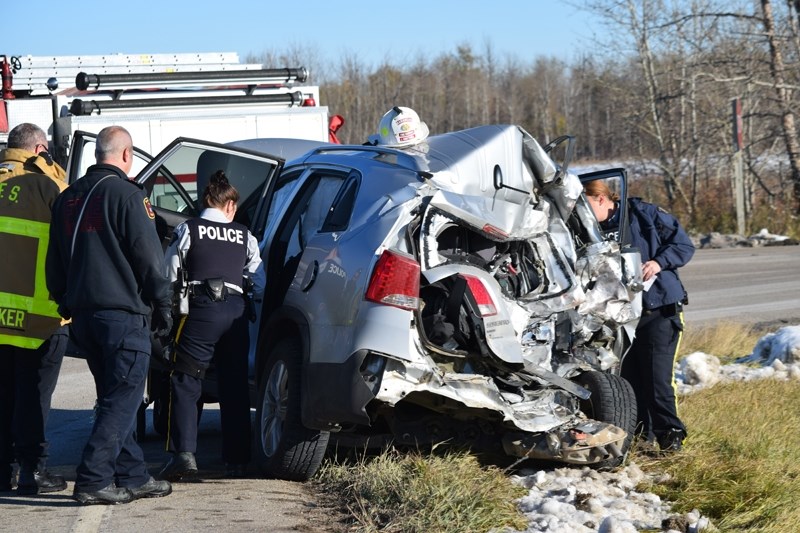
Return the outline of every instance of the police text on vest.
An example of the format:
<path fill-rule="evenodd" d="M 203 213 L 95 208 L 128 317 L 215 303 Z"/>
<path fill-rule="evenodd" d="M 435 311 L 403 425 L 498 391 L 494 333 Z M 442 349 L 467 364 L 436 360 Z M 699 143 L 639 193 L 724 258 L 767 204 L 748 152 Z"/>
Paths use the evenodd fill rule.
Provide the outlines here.
<path fill-rule="evenodd" d="M 198 237 L 202 239 L 206 238 L 215 240 L 231 242 L 242 244 L 244 243 L 244 236 L 243 231 L 231 228 L 220 228 L 213 226 L 206 226 L 200 225 L 198 228 Z"/>

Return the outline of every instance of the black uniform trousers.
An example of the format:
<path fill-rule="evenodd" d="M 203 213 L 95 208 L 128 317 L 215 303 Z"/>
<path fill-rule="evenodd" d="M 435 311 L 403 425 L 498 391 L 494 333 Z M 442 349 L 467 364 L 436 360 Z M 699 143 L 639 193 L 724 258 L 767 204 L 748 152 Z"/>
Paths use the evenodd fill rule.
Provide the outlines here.
<path fill-rule="evenodd" d="M 189 312 L 179 331 L 175 349 L 176 357 L 189 357 L 195 367 L 208 368 L 213 359 L 217 376 L 222 432 L 222 460 L 231 464 L 247 464 L 250 459 L 250 442 L 251 428 L 248 377 L 248 321 L 245 311 L 245 301 L 242 295 L 231 291 L 225 301 L 214 302 L 204 293 L 190 299 Z M 202 380 L 176 370 L 170 376 L 170 410 L 167 448 L 171 451 L 195 453 L 197 448 L 198 416 L 197 404 L 202 392 Z"/>
<path fill-rule="evenodd" d="M 92 310 L 73 312 L 73 333 L 87 357 L 88 365 L 93 375 L 98 396 L 93 427 L 76 472 L 75 491 L 95 491 L 106 487 L 114 482 L 120 487 L 139 487 L 150 479 L 142 451 L 134 437 L 138 409 L 142 404 L 151 346 L 149 327 L 145 316 L 118 310 Z"/>
<path fill-rule="evenodd" d="M 11 463 L 18 462 L 21 469 L 29 472 L 45 470 L 48 453 L 48 444 L 45 433 L 52 397 L 57 381 L 66 348 L 68 338 L 66 326 L 61 326 L 38 349 L 28 349 L 7 345 L 0 345 L 0 484 L 11 477 Z"/>
<path fill-rule="evenodd" d="M 636 336 L 629 352 L 625 357 L 620 374 L 632 384 L 637 401 L 638 415 L 641 433 L 648 441 L 666 434 L 671 429 L 682 431 L 686 436 L 686 428 L 677 413 L 677 401 L 674 377 L 674 367 L 675 359 L 683 331 L 683 313 L 675 304 L 643 312 L 636 330 Z"/>

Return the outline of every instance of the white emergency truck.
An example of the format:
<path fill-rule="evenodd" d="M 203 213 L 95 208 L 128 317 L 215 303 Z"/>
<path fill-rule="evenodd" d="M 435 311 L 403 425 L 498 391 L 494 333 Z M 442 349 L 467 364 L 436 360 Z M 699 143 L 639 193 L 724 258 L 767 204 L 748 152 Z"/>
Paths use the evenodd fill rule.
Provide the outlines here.
<path fill-rule="evenodd" d="M 52 156 L 63 165 L 67 162 L 72 138 L 78 130 L 96 134 L 106 126 L 121 125 L 131 133 L 135 145 L 150 154 L 156 154 L 176 137 L 187 136 L 221 143 L 250 138 L 276 137 L 328 141 L 330 137 L 328 108 L 319 104 L 319 87 L 304 84 L 309 77 L 305 67 L 265 69 L 260 65 L 240 63 L 237 53 L 222 53 L 67 56 L 0 56 L 2 71 L 2 104 L 0 108 L 0 149 L 6 146 L 9 131 L 22 122 L 35 123 L 47 132 Z"/>

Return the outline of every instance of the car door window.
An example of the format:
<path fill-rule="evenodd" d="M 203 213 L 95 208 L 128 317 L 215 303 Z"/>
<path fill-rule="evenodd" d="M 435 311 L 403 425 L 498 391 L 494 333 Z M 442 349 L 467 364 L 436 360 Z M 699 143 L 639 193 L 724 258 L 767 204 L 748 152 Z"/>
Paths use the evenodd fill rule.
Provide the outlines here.
<path fill-rule="evenodd" d="M 335 198 L 344 180 L 344 175 L 334 175 L 318 174 L 307 180 L 307 188 L 296 207 L 292 217 L 294 220 L 290 227 L 289 238 L 287 248 L 287 263 L 291 258 L 299 256 L 312 236 L 320 229 Z"/>
<path fill-rule="evenodd" d="M 66 162 L 61 162 L 66 170 L 68 176 L 67 180 L 70 184 L 76 181 L 85 175 L 89 167 L 96 164 L 95 151 L 97 134 L 87 132 L 79 130 L 73 134 L 68 154 L 70 154 Z M 132 167 L 128 177 L 132 179 L 153 159 L 151 155 L 134 146 Z"/>
<path fill-rule="evenodd" d="M 354 206 L 359 184 L 358 174 L 355 171 L 348 179 L 346 183 L 341 187 L 328 212 L 324 223 L 320 231 L 325 232 L 343 231 L 347 229 Z"/>
<path fill-rule="evenodd" d="M 293 198 L 292 203 L 281 220 L 270 253 L 268 279 L 274 279 L 276 283 L 268 284 L 268 290 L 273 291 L 269 300 L 265 296 L 265 301 L 280 302 L 294 277 L 301 259 L 305 246 L 314 234 L 321 228 L 334 201 L 348 174 L 325 171 L 317 171 L 308 175 Z"/>

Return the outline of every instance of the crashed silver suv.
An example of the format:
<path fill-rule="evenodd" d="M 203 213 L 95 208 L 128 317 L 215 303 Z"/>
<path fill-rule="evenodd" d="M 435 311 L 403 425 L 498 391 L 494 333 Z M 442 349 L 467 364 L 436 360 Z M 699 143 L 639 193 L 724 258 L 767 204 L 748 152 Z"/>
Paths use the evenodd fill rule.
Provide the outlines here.
<path fill-rule="evenodd" d="M 568 171 L 573 138 L 563 137 L 544 147 L 517 126 L 493 125 L 434 136 L 415 148 L 403 150 L 277 139 L 244 141 L 225 146 L 179 138 L 146 166 L 136 179 L 146 187 L 167 240 L 170 228 L 199 211 L 197 194 L 213 171 L 222 168 L 242 195 L 237 218 L 258 237 L 267 274 L 267 290 L 250 333 L 251 394 L 256 413 L 256 448 L 261 469 L 270 476 L 304 481 L 317 471 L 331 438 L 342 444 L 415 446 L 445 442 L 514 457 L 603 466 L 620 464 L 628 450 L 637 418 L 631 386 L 616 373 L 640 314 L 640 254 L 604 239 L 582 192 L 581 179 L 609 179 L 625 195 L 625 175 L 620 169 L 578 177 Z"/>

